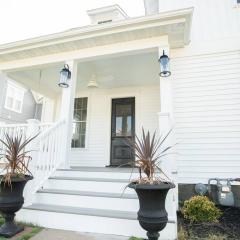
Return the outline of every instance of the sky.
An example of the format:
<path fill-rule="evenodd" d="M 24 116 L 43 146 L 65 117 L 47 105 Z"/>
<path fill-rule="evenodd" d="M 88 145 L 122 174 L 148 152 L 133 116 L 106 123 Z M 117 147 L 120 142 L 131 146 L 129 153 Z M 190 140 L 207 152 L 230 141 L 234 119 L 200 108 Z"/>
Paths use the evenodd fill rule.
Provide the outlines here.
<path fill-rule="evenodd" d="M 143 0 L 64 0 L 0 0 L 0 44 L 2 44 L 35 37 L 58 32 L 73 28 L 91 24 L 86 12 L 87 10 L 110 5 L 119 4 L 130 17 L 140 16 L 144 14 L 144 9 Z"/>

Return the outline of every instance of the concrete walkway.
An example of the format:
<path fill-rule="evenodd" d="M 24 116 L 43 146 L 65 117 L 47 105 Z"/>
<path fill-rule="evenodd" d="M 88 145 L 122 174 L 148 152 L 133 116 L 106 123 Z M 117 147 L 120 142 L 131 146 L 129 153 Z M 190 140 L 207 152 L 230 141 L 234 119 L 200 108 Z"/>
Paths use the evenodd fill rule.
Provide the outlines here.
<path fill-rule="evenodd" d="M 126 237 L 113 235 L 93 234 L 87 233 L 82 233 L 69 231 L 50 229 L 44 229 L 38 234 L 32 238 L 30 239 L 33 240 L 127 240 L 130 238 Z"/>

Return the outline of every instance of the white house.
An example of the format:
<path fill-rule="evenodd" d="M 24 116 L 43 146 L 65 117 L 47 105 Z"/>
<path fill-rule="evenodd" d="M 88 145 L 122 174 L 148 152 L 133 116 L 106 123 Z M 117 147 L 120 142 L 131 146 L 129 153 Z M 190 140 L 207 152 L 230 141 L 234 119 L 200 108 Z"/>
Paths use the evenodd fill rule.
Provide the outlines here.
<path fill-rule="evenodd" d="M 6 75 L 47 97 L 55 103 L 51 111 L 53 124 L 47 128 L 32 120 L 29 124 L 18 126 L 5 126 L 0 132 L 21 130 L 23 134 L 32 135 L 39 131 L 42 131 L 33 147 L 39 150 L 33 156 L 32 167 L 35 177 L 25 193 L 26 205 L 17 216 L 20 220 L 30 222 L 47 227 L 80 231 L 125 235 L 145 236 L 136 219 L 138 200 L 132 191 L 128 189 L 122 197 L 122 192 L 128 181 L 132 169 L 115 167 L 131 161 L 131 154 L 121 137 L 132 137 L 134 133 L 140 134 L 142 126 L 152 132 L 163 133 L 174 127 L 170 142 L 177 142 L 176 153 L 163 159 L 162 166 L 179 187 L 169 192 L 166 206 L 169 214 L 169 222 L 166 228 L 161 234 L 161 239 L 177 239 L 176 213 L 178 202 L 178 193 L 184 199 L 184 188 L 188 193 L 197 182 L 207 183 L 209 177 L 239 177 L 240 167 L 240 24 L 240 8 L 237 0 L 145 0 L 146 16 L 131 18 L 117 5 L 88 11 L 92 25 L 50 35 L 3 45 L 0 46 L 0 71 Z M 159 65 L 158 60 L 164 51 L 170 57 L 171 77 L 159 78 Z M 59 73 L 65 64 L 69 65 L 71 76 L 68 89 L 58 87 Z"/>

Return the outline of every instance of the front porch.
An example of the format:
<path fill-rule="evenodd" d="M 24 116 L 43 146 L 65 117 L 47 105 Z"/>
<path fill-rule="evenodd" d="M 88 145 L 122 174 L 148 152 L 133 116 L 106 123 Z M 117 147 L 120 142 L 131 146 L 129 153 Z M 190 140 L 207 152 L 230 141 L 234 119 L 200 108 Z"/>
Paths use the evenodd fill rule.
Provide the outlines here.
<path fill-rule="evenodd" d="M 68 123 L 73 125 L 72 129 L 68 126 L 69 131 L 72 131 L 71 149 L 68 156 L 68 164 L 72 167 L 76 166 L 103 167 L 111 165 L 111 148 L 114 131 L 118 131 L 117 135 L 121 137 L 132 137 L 135 133 L 140 136 L 142 127 L 152 132 L 159 131 L 160 93 L 158 55 L 158 48 L 153 48 L 143 52 L 141 51 L 121 55 L 117 54 L 109 57 L 105 56 L 90 61 L 86 61 L 77 63 L 76 84 L 73 94 L 69 97 L 66 93 L 72 89 L 61 89 L 58 85 L 59 72 L 61 69 L 60 65 L 38 67 L 9 73 L 10 77 L 24 85 L 44 95 L 52 100 L 54 106 L 52 110 L 54 114 L 48 112 L 45 114 L 52 114 L 52 123 L 57 122 L 67 117 L 66 114 L 67 111 L 72 114 L 73 118 L 69 119 Z M 134 98 L 134 113 L 123 112 L 114 117 L 112 110 L 112 103 L 113 99 L 127 99 Z M 87 87 L 91 81 L 95 81 L 98 87 Z M 73 100 L 76 104 L 68 104 L 69 110 L 66 110 L 66 103 Z M 113 121 L 118 121 L 117 126 L 113 129 Z M 50 117 L 45 115 L 43 119 L 49 119 Z M 124 117 L 129 121 L 124 124 Z M 127 126 L 128 129 L 122 133 Z"/>
<path fill-rule="evenodd" d="M 36 92 L 39 88 L 42 94 L 50 90 L 47 96 L 54 101 L 54 113 L 53 124 L 39 135 L 39 143 L 35 143 L 39 150 L 33 158 L 33 166 L 35 177 L 32 186 L 29 186 L 25 194 L 27 201 L 23 210 L 18 214 L 17 218 L 22 221 L 29 222 L 46 227 L 78 231 L 144 237 L 145 233 L 139 226 L 136 213 L 139 206 L 137 197 L 133 190 L 125 189 L 131 175 L 131 168 L 105 167 L 112 165 L 113 158 L 117 156 L 121 163 L 128 163 L 131 158 L 124 142 L 120 142 L 115 153 L 112 147 L 113 141 L 118 136 L 123 139 L 141 134 L 142 127 L 151 132 L 157 131 L 160 136 L 159 124 L 165 124 L 163 133 L 170 128 L 170 118 L 171 114 L 167 112 L 161 113 L 161 109 L 170 110 L 171 103 L 170 84 L 169 79 L 163 79 L 160 87 L 158 59 L 162 49 L 152 48 L 147 51 L 135 51 L 122 55 L 118 54 L 70 64 L 72 75 L 69 88 L 64 89 L 58 88 L 59 65 L 42 66 L 9 73 L 9 76 L 15 80 L 32 87 Z M 161 235 L 162 239 L 174 239 L 177 233 L 176 222 L 177 191 L 172 191 L 168 194 L 166 206 L 169 216 L 169 221 L 166 228 Z M 167 158 L 162 164 L 170 178 L 175 178 L 174 165 L 170 165 Z M 26 135 L 35 135 L 39 130 L 38 123 L 32 121 L 30 130 L 26 130 Z M 113 106 L 115 100 L 119 100 L 123 101 L 131 99 L 131 110 L 125 101 L 117 111 Z M 93 88 L 88 87 L 93 75 L 98 86 Z M 133 172 L 132 178 L 137 177 L 137 172 Z M 39 72 L 41 72 L 40 85 L 39 82 Z M 100 222 L 93 226 L 92 222 Z"/>
<path fill-rule="evenodd" d="M 140 228 L 137 218 L 138 201 L 136 195 L 128 189 L 122 194 L 129 180 L 131 169 L 127 168 L 106 168 L 110 165 L 118 165 L 127 159 L 131 158 L 131 153 L 119 139 L 128 137 L 133 138 L 135 134 L 140 135 L 142 126 L 151 132 L 157 131 L 158 136 L 169 131 L 173 122 L 171 77 L 159 79 L 159 67 L 158 60 L 163 51 L 169 55 L 173 48 L 183 47 L 188 43 L 192 9 L 180 10 L 132 19 L 127 19 L 104 24 L 96 24 L 83 28 L 75 29 L 54 35 L 42 37 L 4 46 L 0 50 L 0 71 L 22 84 L 50 99 L 52 103 L 50 108 L 45 111 L 45 119 L 50 119 L 54 124 L 42 131 L 30 148 L 38 150 L 32 154 L 33 159 L 30 167 L 35 178 L 27 187 L 25 193 L 25 207 L 17 216 L 19 220 L 30 222 L 50 228 L 65 229 L 77 231 L 116 234 L 128 236 L 133 235 L 145 238 L 145 232 Z M 161 234 L 161 239 L 170 240 L 176 239 L 177 233 L 176 214 L 177 204 L 177 190 L 171 190 L 167 196 L 166 207 L 169 214 L 169 221 L 166 228 Z M 162 160 L 161 165 L 166 174 L 177 184 L 176 159 L 166 157 Z M 59 73 L 64 64 L 68 64 L 71 75 L 68 88 L 62 89 L 58 87 Z M 21 132 L 27 137 L 37 134 L 43 127 L 32 120 Z M 174 135 L 168 143 L 174 142 Z M 19 132 L 12 130 L 13 134 Z"/>

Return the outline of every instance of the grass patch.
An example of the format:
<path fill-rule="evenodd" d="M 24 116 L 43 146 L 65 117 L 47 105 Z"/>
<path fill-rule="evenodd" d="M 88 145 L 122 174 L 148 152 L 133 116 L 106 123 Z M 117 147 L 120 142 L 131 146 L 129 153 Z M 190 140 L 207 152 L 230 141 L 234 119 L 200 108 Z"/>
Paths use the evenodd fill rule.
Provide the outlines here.
<path fill-rule="evenodd" d="M 30 239 L 42 230 L 42 228 L 38 227 L 33 227 L 31 232 L 29 233 L 27 233 L 18 238 L 17 240 L 29 240 Z"/>

